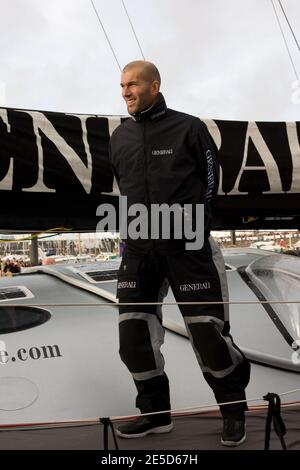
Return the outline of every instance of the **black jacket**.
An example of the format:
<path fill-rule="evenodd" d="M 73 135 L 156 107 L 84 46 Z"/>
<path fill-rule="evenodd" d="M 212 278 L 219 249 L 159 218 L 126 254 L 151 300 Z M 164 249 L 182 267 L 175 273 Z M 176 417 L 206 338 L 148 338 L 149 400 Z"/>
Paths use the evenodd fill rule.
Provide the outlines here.
<path fill-rule="evenodd" d="M 127 196 L 128 207 L 133 204 L 141 203 L 150 208 L 151 204 L 194 204 L 201 203 L 206 205 L 205 218 L 205 235 L 209 235 L 211 218 L 209 204 L 218 190 L 218 174 L 217 149 L 205 125 L 199 118 L 167 108 L 163 96 L 160 92 L 155 103 L 150 109 L 124 121 L 112 134 L 110 142 L 110 156 L 112 167 L 122 195 Z M 145 252 L 153 248 L 175 251 L 184 249 L 184 240 L 133 240 L 128 238 L 126 244 L 137 250 Z M 134 218 L 128 218 L 128 223 Z"/>

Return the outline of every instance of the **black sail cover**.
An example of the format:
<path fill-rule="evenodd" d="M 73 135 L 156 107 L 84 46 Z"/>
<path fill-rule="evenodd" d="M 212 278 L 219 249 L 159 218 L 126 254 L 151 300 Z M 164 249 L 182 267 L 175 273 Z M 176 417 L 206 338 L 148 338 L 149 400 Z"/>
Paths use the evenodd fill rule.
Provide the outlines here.
<path fill-rule="evenodd" d="M 108 156 L 109 135 L 127 117 L 73 114 L 6 108 L 0 108 L 0 230 L 25 232 L 46 230 L 56 227 L 63 227 L 78 231 L 94 231 L 101 218 L 95 214 L 99 204 L 110 203 L 118 210 L 119 200 Z M 221 168 L 218 195 L 214 203 L 214 229 L 300 228 L 300 122 L 256 122 L 211 120 L 203 119 L 207 126 L 219 150 Z"/>

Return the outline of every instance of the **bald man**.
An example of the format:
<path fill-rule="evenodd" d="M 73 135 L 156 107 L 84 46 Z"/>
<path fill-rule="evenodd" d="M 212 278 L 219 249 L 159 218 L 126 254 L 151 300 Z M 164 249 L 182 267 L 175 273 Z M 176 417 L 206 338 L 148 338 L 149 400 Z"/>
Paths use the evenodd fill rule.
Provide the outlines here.
<path fill-rule="evenodd" d="M 136 236 L 129 232 L 118 276 L 120 356 L 132 375 L 137 391 L 136 405 L 143 415 L 131 423 L 120 425 L 117 432 L 120 437 L 127 438 L 143 437 L 151 433 L 170 432 L 173 427 L 170 411 L 169 383 L 164 368 L 164 359 L 160 349 L 164 340 L 161 307 L 153 305 L 135 305 L 135 303 L 162 302 L 170 284 L 177 302 L 196 302 L 229 301 L 224 261 L 220 251 L 210 234 L 211 220 L 210 204 L 218 189 L 218 172 L 217 149 L 204 123 L 196 117 L 167 108 L 164 98 L 160 92 L 161 78 L 158 70 L 154 64 L 144 61 L 134 61 L 124 67 L 121 77 L 122 95 L 132 118 L 125 121 L 114 131 L 110 143 L 110 156 L 114 173 L 122 195 L 127 197 L 128 208 L 141 203 L 148 211 L 142 222 L 149 236 Z M 228 305 L 179 305 L 187 331 L 201 369 L 218 402 L 223 403 L 244 400 L 240 403 L 219 406 L 224 422 L 221 441 L 224 446 L 236 446 L 245 441 L 245 388 L 249 382 L 250 366 L 243 354 L 234 343 L 230 334 Z M 170 226 L 169 236 L 165 236 L 159 227 L 158 235 L 152 236 L 153 220 L 150 214 L 152 209 L 163 204 L 182 208 L 183 220 L 199 230 L 196 207 L 204 207 L 204 217 L 201 229 L 203 233 L 203 245 L 196 249 L 188 244 L 185 234 L 178 238 L 174 224 Z M 142 416 L 152 412 L 162 412 L 151 416 Z M 127 222 L 129 226 L 134 218 L 128 216 Z"/>

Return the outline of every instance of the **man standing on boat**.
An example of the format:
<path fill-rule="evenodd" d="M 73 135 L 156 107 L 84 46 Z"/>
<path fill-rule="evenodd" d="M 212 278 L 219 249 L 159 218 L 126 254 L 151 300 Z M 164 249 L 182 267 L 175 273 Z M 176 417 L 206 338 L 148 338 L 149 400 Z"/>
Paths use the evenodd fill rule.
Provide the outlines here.
<path fill-rule="evenodd" d="M 210 203 L 218 189 L 218 174 L 217 149 L 204 123 L 196 117 L 167 108 L 164 98 L 160 91 L 161 77 L 155 65 L 146 61 L 134 61 L 124 67 L 121 77 L 122 94 L 131 118 L 122 123 L 113 133 L 110 143 L 110 156 L 113 169 L 122 196 L 126 196 L 129 209 L 135 204 L 141 204 L 149 210 L 163 204 L 182 207 L 183 222 L 198 227 L 196 206 L 204 207 L 204 216 L 202 225 L 203 241 L 201 248 L 187 249 L 187 241 L 184 235 L 180 239 L 176 236 L 174 223 L 166 239 L 159 229 L 159 235 L 151 238 L 128 236 L 118 278 L 120 353 L 121 358 L 131 373 L 137 389 L 136 405 L 142 414 L 170 410 L 169 382 L 164 369 L 164 359 L 160 350 L 164 337 L 160 307 L 155 305 L 133 305 L 137 303 L 162 302 L 170 284 L 177 302 L 203 302 L 228 301 L 228 292 L 224 261 L 220 251 L 210 234 L 211 218 Z M 243 354 L 233 342 L 230 332 L 228 304 L 208 305 L 179 305 L 196 356 L 206 381 L 212 389 L 218 403 L 223 403 L 245 400 L 245 389 L 249 381 L 250 366 Z M 223 445 L 232 446 L 241 444 L 245 439 L 245 418 L 246 402 L 219 406 L 224 422 L 221 441 Z M 142 437 L 151 433 L 169 432 L 173 428 L 170 412 L 149 416 L 142 416 L 132 422 L 119 426 L 117 432 L 120 437 L 127 438 Z M 153 221 L 150 215 L 143 219 L 148 229 Z M 185 210 L 186 206 L 192 208 L 190 212 Z"/>

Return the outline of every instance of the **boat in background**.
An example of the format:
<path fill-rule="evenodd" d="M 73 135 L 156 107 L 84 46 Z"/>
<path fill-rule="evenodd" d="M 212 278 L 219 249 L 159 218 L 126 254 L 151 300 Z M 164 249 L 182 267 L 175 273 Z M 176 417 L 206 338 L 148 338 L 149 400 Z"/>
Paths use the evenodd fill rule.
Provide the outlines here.
<path fill-rule="evenodd" d="M 118 356 L 118 310 L 116 302 L 116 278 L 120 260 L 111 260 L 92 263 L 78 263 L 31 267 L 12 277 L 0 279 L 0 347 L 1 351 L 0 380 L 0 421 L 1 425 L 83 419 L 100 416 L 119 416 L 135 414 L 135 390 L 131 377 Z M 273 304 L 260 305 L 261 295 L 268 300 L 295 300 L 300 290 L 299 285 L 300 258 L 271 253 L 262 250 L 237 248 L 224 250 L 231 301 L 244 303 L 230 305 L 232 333 L 237 343 L 253 363 L 250 383 L 247 390 L 248 398 L 260 398 L 269 391 L 279 393 L 298 388 L 300 367 L 295 358 L 295 345 L 300 338 L 300 317 L 299 304 L 279 304 L 279 309 Z M 166 361 L 166 370 L 169 375 L 173 409 L 177 409 L 210 404 L 216 409 L 213 395 L 203 378 L 185 331 L 184 324 L 177 305 L 165 305 L 163 311 L 166 336 L 163 351 Z M 173 302 L 174 298 L 170 290 L 165 302 Z M 300 391 L 289 398 L 300 401 Z"/>

